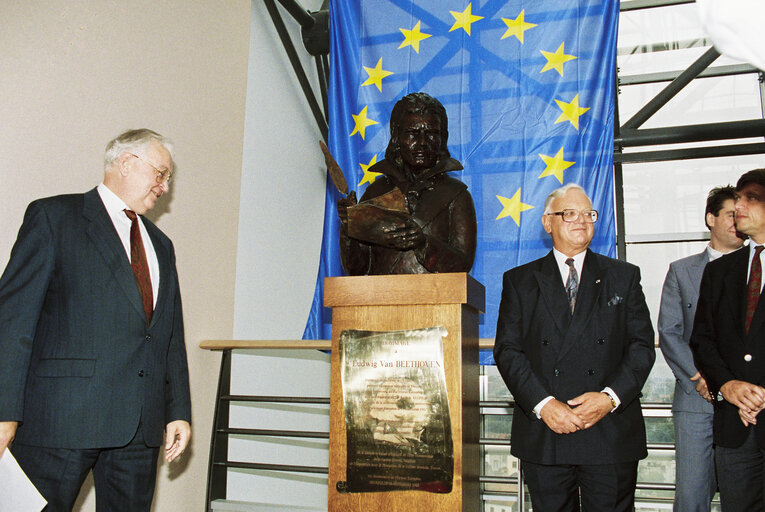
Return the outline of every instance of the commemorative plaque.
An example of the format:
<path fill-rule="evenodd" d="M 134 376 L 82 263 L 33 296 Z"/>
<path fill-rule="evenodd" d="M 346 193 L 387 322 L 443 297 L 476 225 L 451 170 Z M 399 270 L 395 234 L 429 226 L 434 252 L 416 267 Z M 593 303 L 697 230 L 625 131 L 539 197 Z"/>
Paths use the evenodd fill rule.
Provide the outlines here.
<path fill-rule="evenodd" d="M 340 358 L 347 441 L 347 481 L 338 483 L 338 490 L 345 493 L 405 490 L 419 490 L 445 494 L 452 490 L 454 463 L 453 444 L 445 380 L 442 338 L 448 334 L 443 326 L 422 329 L 381 332 L 346 330 L 339 335 Z"/>

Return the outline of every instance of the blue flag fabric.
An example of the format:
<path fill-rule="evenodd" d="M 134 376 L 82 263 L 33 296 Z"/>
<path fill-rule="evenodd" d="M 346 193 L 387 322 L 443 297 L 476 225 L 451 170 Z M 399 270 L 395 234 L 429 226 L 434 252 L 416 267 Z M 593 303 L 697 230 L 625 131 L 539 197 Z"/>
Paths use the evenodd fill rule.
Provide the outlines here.
<path fill-rule="evenodd" d="M 552 244 L 540 221 L 546 195 L 564 183 L 575 182 L 585 189 L 600 215 L 591 249 L 615 257 L 615 220 L 613 190 L 613 119 L 618 0 L 489 0 L 470 2 L 460 0 L 348 0 L 330 3 L 330 22 L 329 147 L 359 197 L 376 177 L 366 169 L 383 158 L 389 138 L 388 122 L 394 103 L 408 93 L 423 91 L 443 102 L 449 118 L 449 151 L 465 168 L 453 175 L 467 184 L 476 206 L 478 235 L 477 252 L 471 275 L 486 286 L 486 312 L 481 318 L 479 337 L 494 338 L 504 271 L 547 254 Z M 337 200 L 341 197 L 328 180 L 322 250 L 315 295 L 303 338 L 308 339 L 331 339 L 331 312 L 323 306 L 323 278 L 343 275 L 339 254 Z M 494 364 L 490 351 L 483 351 L 480 364 Z"/>

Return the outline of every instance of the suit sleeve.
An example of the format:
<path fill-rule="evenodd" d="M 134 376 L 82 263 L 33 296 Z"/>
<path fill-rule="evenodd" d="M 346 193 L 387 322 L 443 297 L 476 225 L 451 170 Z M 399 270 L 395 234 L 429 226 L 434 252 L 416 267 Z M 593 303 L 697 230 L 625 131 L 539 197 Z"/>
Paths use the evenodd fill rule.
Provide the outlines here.
<path fill-rule="evenodd" d="M 165 390 L 165 424 L 178 420 L 183 420 L 191 422 L 191 409 L 188 368 L 184 330 L 182 306 L 177 273 L 175 263 L 175 254 L 171 245 L 173 277 L 175 284 L 173 331 L 168 350 Z"/>
<path fill-rule="evenodd" d="M 685 326 L 683 306 L 686 301 L 683 298 L 677 276 L 677 271 L 674 265 L 670 265 L 662 290 L 660 309 L 658 321 L 659 346 L 669 366 L 685 392 L 689 394 L 695 391 L 695 384 L 689 379 L 698 371 L 693 364 L 693 356 L 689 345 L 685 340 L 686 329 L 690 330 L 692 326 Z"/>
<path fill-rule="evenodd" d="M 618 396 L 623 407 L 638 398 L 655 360 L 654 332 L 640 282 L 640 272 L 638 268 L 634 267 L 625 301 L 626 315 L 626 322 L 624 335 L 625 345 L 622 359 L 606 383 Z"/>
<path fill-rule="evenodd" d="M 552 395 L 545 387 L 534 371 L 525 351 L 523 341 L 523 312 L 520 297 L 509 272 L 504 277 L 502 294 L 499 311 L 494 350 L 494 358 L 501 375 L 512 394 L 515 401 L 528 417 L 536 419 L 533 409 L 541 400 Z"/>
<path fill-rule="evenodd" d="M 55 252 L 52 232 L 47 215 L 40 202 L 33 202 L 27 209 L 7 266 L 0 280 L 0 421 L 23 421 L 23 411 L 25 387 L 35 332 L 45 297 L 55 266 Z"/>
<path fill-rule="evenodd" d="M 731 380 L 737 379 L 727 365 L 719 352 L 716 342 L 717 335 L 714 323 L 716 303 L 715 296 L 721 292 L 714 289 L 713 279 L 710 273 L 710 265 L 705 268 L 702 278 L 699 297 L 690 344 L 693 354 L 695 363 L 707 381 L 708 386 L 712 395 L 716 395 L 722 385 Z"/>

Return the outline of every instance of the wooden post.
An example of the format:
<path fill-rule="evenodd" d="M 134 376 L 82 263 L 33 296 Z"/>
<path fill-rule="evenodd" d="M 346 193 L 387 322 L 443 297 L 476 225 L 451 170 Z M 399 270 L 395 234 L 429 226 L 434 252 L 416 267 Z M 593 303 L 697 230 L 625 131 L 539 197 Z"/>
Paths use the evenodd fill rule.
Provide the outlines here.
<path fill-rule="evenodd" d="M 437 274 L 337 277 L 325 279 L 324 305 L 333 308 L 331 371 L 329 470 L 329 512 L 365 512 L 376 510 L 387 512 L 411 512 L 429 510 L 444 512 L 473 512 L 480 509 L 479 474 L 479 429 L 480 423 L 478 345 L 478 314 L 484 310 L 485 293 L 484 286 L 465 273 Z M 346 436 L 338 339 L 341 332 L 348 329 L 383 331 L 426 328 L 435 326 L 445 326 L 449 334 L 444 341 L 444 366 L 454 450 L 454 478 L 452 492 L 445 494 L 417 491 L 342 493 L 337 490 L 337 482 L 346 480 Z"/>

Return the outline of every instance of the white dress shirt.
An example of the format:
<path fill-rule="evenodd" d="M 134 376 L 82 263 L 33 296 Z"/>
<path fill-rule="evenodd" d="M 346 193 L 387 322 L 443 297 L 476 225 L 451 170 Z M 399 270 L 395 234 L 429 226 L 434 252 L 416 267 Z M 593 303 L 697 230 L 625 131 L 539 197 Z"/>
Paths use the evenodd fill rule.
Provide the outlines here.
<path fill-rule="evenodd" d="M 98 192 L 125 250 L 129 262 L 131 257 L 130 238 L 130 231 L 132 223 L 123 210 L 130 209 L 120 198 L 103 183 L 100 183 L 97 188 Z M 139 214 L 137 217 L 140 232 L 146 254 L 152 286 L 153 302 L 153 306 L 156 307 L 157 297 L 159 286 L 159 269 L 157 256 L 150 238 Z"/>

